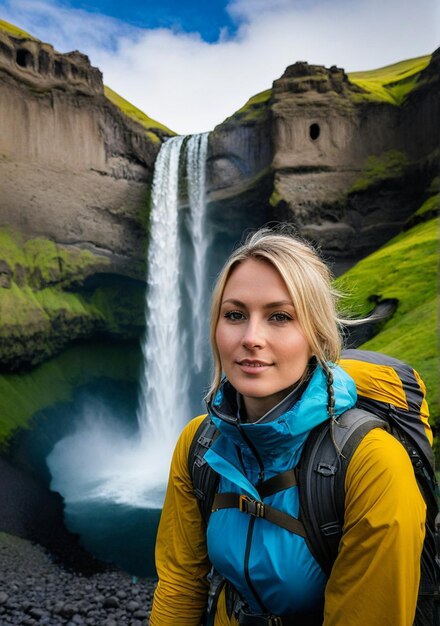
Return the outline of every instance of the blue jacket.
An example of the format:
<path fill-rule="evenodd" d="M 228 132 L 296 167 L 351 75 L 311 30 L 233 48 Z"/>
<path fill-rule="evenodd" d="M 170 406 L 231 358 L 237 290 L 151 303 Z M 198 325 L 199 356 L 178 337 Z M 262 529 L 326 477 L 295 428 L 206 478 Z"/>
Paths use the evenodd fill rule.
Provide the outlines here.
<path fill-rule="evenodd" d="M 326 577 L 312 556 L 303 538 L 265 520 L 241 513 L 238 509 L 221 509 L 211 514 L 207 532 L 207 539 L 209 558 L 215 569 L 229 580 L 254 613 L 274 613 L 278 615 L 315 611 L 323 601 Z M 326 377 L 321 367 L 317 366 L 303 394 L 296 402 L 294 396 L 286 399 L 256 423 L 242 423 L 238 429 L 238 408 L 235 390 L 226 380 L 210 407 L 213 420 L 221 434 L 205 456 L 206 461 L 220 475 L 219 492 L 233 492 L 246 494 L 256 500 L 261 500 L 256 487 L 263 464 L 265 480 L 281 472 L 294 468 L 298 462 L 305 442 L 312 428 L 328 419 Z M 356 400 L 356 389 L 353 380 L 339 367 L 334 367 L 335 415 L 340 414 L 354 405 Z M 265 502 L 295 517 L 299 516 L 299 500 L 296 485 L 265 498 Z M 250 441 L 260 459 L 260 464 L 246 439 Z"/>

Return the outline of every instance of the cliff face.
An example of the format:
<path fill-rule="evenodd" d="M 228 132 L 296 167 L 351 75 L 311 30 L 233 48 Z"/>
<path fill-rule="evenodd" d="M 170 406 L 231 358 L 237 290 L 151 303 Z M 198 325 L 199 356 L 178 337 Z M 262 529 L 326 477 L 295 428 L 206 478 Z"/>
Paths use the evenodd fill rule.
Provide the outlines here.
<path fill-rule="evenodd" d="M 147 210 L 146 199 L 154 161 L 161 143 L 150 141 L 143 128 L 122 114 L 104 95 L 101 72 L 89 64 L 88 58 L 78 52 L 60 55 L 49 45 L 33 40 L 22 40 L 0 31 L 0 176 L 3 184 L 0 202 L 0 225 L 7 225 L 29 236 L 42 235 L 60 243 L 88 249 L 109 259 L 108 270 L 141 278 L 145 233 L 142 222 Z"/>
<path fill-rule="evenodd" d="M 50 45 L 34 40 L 12 36 L 0 30 L 0 318 L 0 342 L 1 370 L 18 369 L 41 362 L 70 341 L 96 333 L 109 333 L 116 337 L 132 336 L 140 332 L 143 321 L 146 223 L 149 209 L 148 202 L 154 161 L 166 132 L 159 130 L 153 135 L 126 116 L 105 97 L 101 72 L 81 53 L 58 54 Z"/>
<path fill-rule="evenodd" d="M 368 99 L 363 89 L 350 82 L 343 70 L 335 67 L 329 69 L 300 62 L 288 67 L 282 77 L 274 82 L 272 90 L 249 101 L 247 106 L 215 129 L 210 138 L 210 187 L 211 213 L 216 219 L 232 218 L 242 226 L 254 218 L 255 222 L 287 219 L 295 224 L 300 234 L 317 242 L 327 255 L 342 260 L 355 259 L 375 249 L 399 231 L 425 198 L 426 189 L 437 173 L 428 157 L 439 147 L 435 129 L 440 114 L 439 81 L 439 52 L 433 54 L 430 65 L 419 76 L 415 87 L 401 105 Z M 383 174 L 371 177 L 372 163 Z"/>

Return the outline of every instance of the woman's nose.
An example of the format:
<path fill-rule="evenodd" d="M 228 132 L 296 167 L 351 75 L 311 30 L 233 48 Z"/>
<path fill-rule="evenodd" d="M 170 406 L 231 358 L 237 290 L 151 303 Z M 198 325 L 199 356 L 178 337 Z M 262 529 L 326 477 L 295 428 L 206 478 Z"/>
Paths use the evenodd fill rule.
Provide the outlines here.
<path fill-rule="evenodd" d="M 247 348 L 252 348 L 261 347 L 264 345 L 265 341 L 263 328 L 261 322 L 254 320 L 249 320 L 246 326 L 244 334 L 242 340 L 243 345 Z"/>

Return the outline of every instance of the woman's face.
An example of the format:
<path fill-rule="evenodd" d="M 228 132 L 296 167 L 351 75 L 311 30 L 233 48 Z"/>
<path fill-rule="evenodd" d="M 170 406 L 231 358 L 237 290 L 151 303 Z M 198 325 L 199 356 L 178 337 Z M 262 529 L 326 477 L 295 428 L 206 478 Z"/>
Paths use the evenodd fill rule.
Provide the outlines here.
<path fill-rule="evenodd" d="M 219 319 L 216 330 L 216 340 L 224 373 L 233 386 L 242 394 L 249 421 L 257 419 L 279 403 L 290 391 L 304 373 L 311 355 L 309 346 L 296 318 L 295 311 L 285 283 L 276 269 L 268 262 L 248 258 L 233 269 L 226 284 L 222 299 Z"/>

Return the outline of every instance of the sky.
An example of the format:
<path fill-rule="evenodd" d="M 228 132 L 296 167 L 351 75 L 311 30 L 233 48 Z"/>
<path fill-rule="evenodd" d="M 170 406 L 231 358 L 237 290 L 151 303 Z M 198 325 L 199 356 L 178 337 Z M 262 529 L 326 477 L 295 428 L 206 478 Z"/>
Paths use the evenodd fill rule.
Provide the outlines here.
<path fill-rule="evenodd" d="M 273 81 L 280 77 L 287 66 L 299 61 L 328 66 L 336 65 L 350 71 L 373 69 L 402 60 L 432 53 L 440 44 L 440 3 L 436 0 L 102 0 L 0 0 L 0 18 L 12 23 L 63 52 L 78 50 L 88 55 L 93 65 L 102 69 L 105 83 L 148 115 L 180 134 L 189 134 L 211 130 L 243 105 L 252 96 L 271 87 Z"/>

